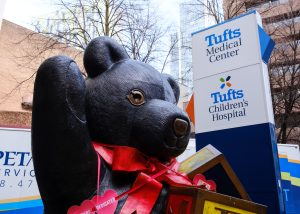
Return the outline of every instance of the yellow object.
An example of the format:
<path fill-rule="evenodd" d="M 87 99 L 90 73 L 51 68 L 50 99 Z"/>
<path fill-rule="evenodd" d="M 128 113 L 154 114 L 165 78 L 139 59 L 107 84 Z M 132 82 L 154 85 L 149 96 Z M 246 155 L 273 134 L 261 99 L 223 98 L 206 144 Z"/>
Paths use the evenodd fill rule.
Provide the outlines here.
<path fill-rule="evenodd" d="M 24 201 L 37 200 L 42 198 L 39 196 L 30 196 L 28 197 L 16 198 L 8 199 L 0 200 L 0 204 L 2 204 L 12 202 L 22 202 Z M 1 214 L 1 210 L 0 212 Z"/>
<path fill-rule="evenodd" d="M 179 170 L 179 172 L 187 174 L 193 171 L 203 164 L 208 160 L 214 157 L 214 153 L 213 153 L 209 150 L 207 148 L 203 148 L 195 154 L 190 157 L 182 162 L 180 165 Z"/>
<path fill-rule="evenodd" d="M 209 201 L 205 201 L 204 204 L 203 214 L 221 214 L 225 213 L 236 214 L 257 214 L 252 212 L 251 212 L 237 208 L 221 204 L 214 202 Z"/>

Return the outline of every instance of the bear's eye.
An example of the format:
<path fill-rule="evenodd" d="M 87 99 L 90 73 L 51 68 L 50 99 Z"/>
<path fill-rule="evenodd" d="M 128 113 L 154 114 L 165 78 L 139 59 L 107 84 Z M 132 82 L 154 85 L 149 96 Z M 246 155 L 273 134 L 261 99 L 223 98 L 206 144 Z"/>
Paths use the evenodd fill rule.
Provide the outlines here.
<path fill-rule="evenodd" d="M 131 94 L 127 95 L 127 99 L 131 102 L 130 103 L 136 106 L 139 106 L 145 103 L 145 97 L 142 91 L 141 91 L 137 89 L 133 89 L 130 93 Z"/>

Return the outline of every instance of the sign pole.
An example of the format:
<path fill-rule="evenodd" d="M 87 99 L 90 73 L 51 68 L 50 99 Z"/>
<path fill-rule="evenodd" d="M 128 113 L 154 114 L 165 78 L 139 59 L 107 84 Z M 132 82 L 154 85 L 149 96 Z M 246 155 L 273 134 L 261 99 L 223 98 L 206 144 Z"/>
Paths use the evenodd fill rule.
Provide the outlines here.
<path fill-rule="evenodd" d="M 196 145 L 197 151 L 210 143 L 224 154 L 254 202 L 268 205 L 268 213 L 272 214 L 279 213 L 285 213 L 280 180 L 280 174 L 273 113 L 267 64 L 275 42 L 263 31 L 260 16 L 256 11 L 252 11 L 235 18 L 192 34 L 192 45 L 194 80 L 195 129 L 196 135 Z"/>

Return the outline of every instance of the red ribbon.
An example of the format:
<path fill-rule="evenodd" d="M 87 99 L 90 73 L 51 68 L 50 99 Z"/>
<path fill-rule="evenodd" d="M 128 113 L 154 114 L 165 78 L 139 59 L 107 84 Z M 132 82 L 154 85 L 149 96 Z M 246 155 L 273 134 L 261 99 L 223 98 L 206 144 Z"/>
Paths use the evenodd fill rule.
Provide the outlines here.
<path fill-rule="evenodd" d="M 138 173 L 138 176 L 131 189 L 116 197 L 116 201 L 128 194 L 128 197 L 121 211 L 121 214 L 133 213 L 135 211 L 139 214 L 146 214 L 150 213 L 160 193 L 163 186 L 161 183 L 163 181 L 172 186 L 197 186 L 185 175 L 178 172 L 179 163 L 174 159 L 168 164 L 164 165 L 156 159 L 147 156 L 134 148 L 125 146 L 115 146 L 100 144 L 94 141 L 93 144 L 98 156 L 99 155 L 111 166 L 113 171 L 132 172 Z M 100 175 L 98 170 L 98 181 Z"/>

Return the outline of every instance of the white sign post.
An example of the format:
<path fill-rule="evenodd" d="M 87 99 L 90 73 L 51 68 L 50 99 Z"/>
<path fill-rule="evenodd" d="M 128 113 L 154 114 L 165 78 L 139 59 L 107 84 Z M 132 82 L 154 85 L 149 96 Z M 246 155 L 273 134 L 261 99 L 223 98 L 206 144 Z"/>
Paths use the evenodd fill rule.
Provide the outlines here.
<path fill-rule="evenodd" d="M 198 150 L 210 143 L 224 154 L 245 187 L 253 201 L 259 203 L 267 205 L 269 213 L 284 213 L 282 194 L 280 186 L 280 174 L 278 161 L 274 123 L 267 65 L 266 65 L 275 43 L 266 35 L 262 28 L 260 15 L 253 11 L 236 18 L 194 33 L 192 39 L 193 69 L 194 75 L 195 118 L 196 146 Z"/>

